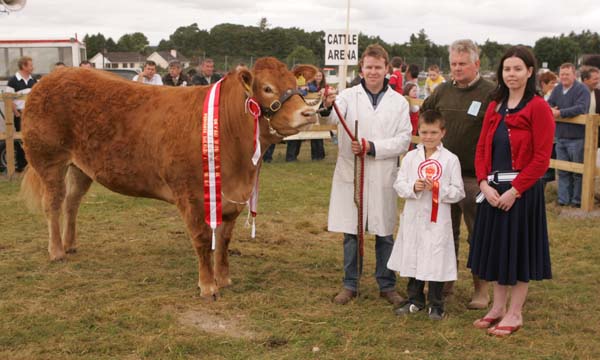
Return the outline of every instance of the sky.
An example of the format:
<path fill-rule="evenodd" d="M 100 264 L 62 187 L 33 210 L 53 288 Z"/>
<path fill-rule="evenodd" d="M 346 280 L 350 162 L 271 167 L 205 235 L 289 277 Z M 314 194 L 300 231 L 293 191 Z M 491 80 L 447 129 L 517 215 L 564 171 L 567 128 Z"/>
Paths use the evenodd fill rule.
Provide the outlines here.
<path fill-rule="evenodd" d="M 125 33 L 142 32 L 147 36 L 151 45 L 157 45 L 161 39 L 166 39 L 179 27 L 197 23 L 200 29 L 208 30 L 217 24 L 230 23 L 245 25 L 257 25 L 262 17 L 266 17 L 271 27 L 296 27 L 311 31 L 345 29 L 348 0 L 304 0 L 300 1 L 280 0 L 117 0 L 29 0 L 21 11 L 0 15 L 0 39 L 42 39 L 69 38 L 77 35 L 81 39 L 87 34 L 101 33 L 116 40 Z M 502 43 L 533 45 L 537 39 L 546 36 L 555 36 L 572 31 L 578 33 L 586 29 L 600 33 L 600 6 L 596 0 L 422 0 L 413 1 L 350 0 L 350 29 L 372 36 L 379 36 L 388 43 L 403 43 L 408 41 L 411 34 L 423 29 L 432 41 L 438 44 L 448 44 L 457 39 L 470 38 L 482 44 L 488 39 Z"/>

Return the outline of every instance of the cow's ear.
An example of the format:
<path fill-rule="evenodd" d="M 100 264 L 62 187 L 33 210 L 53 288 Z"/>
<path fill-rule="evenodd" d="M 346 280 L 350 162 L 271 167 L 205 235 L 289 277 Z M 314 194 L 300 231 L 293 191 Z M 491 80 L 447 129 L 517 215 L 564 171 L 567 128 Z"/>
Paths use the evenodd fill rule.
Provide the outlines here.
<path fill-rule="evenodd" d="M 238 71 L 237 75 L 239 80 L 242 84 L 247 92 L 251 93 L 252 86 L 253 80 L 253 76 L 251 72 L 245 69 L 242 69 Z"/>
<path fill-rule="evenodd" d="M 302 64 L 303 65 L 297 65 L 292 71 L 295 77 L 298 78 L 301 74 L 307 82 L 313 80 L 318 70 L 315 66 Z"/>

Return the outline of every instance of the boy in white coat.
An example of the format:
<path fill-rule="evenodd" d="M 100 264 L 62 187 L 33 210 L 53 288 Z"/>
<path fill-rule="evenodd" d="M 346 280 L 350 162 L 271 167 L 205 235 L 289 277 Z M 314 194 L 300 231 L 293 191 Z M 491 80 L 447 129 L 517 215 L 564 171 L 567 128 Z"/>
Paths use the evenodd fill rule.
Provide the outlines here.
<path fill-rule="evenodd" d="M 423 291 L 426 280 L 429 284 L 428 300 L 429 306 L 429 317 L 433 320 L 440 320 L 444 317 L 443 290 L 444 282 L 457 280 L 457 271 L 452 228 L 450 204 L 458 202 L 465 197 L 460 165 L 458 157 L 443 147 L 441 141 L 445 133 L 445 124 L 442 115 L 438 111 L 430 110 L 420 115 L 419 122 L 419 132 L 422 142 L 403 159 L 394 187 L 398 195 L 406 200 L 403 212 L 401 216 L 398 234 L 387 267 L 392 270 L 398 271 L 400 276 L 409 278 L 407 289 L 408 299 L 403 305 L 395 310 L 396 315 L 405 315 L 417 312 L 425 307 L 425 296 Z"/>

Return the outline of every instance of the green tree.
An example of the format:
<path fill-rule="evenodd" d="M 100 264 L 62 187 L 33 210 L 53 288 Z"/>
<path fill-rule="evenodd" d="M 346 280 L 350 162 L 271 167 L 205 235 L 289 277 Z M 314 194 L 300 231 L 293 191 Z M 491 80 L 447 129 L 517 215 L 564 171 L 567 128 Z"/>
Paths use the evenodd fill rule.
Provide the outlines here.
<path fill-rule="evenodd" d="M 499 65 L 499 62 L 505 52 L 509 46 L 500 44 L 494 41 L 487 39 L 484 44 L 480 45 L 479 47 L 481 51 L 481 58 L 487 58 L 487 63 L 485 67 L 482 60 L 481 68 L 485 70 L 490 70 L 495 71 Z"/>
<path fill-rule="evenodd" d="M 266 17 L 262 17 L 259 21 L 258 23 L 258 27 L 261 32 L 267 31 L 271 24 L 269 24 Z"/>
<path fill-rule="evenodd" d="M 563 62 L 571 62 L 576 63 L 576 61 L 581 52 L 580 51 L 579 44 L 572 38 L 561 33 L 560 37 L 544 37 L 536 41 L 533 50 L 539 63 L 546 62 L 548 63 L 548 68 L 556 71 Z"/>
<path fill-rule="evenodd" d="M 297 64 L 315 64 L 316 62 L 315 56 L 313 52 L 309 49 L 301 45 L 299 45 L 286 57 L 287 63 L 290 68 Z"/>
<path fill-rule="evenodd" d="M 186 56 L 193 57 L 202 55 L 207 49 L 210 37 L 208 31 L 199 29 L 197 23 L 190 24 L 192 25 L 177 28 L 174 33 L 169 36 L 169 43 L 162 45 L 171 45 L 171 49 L 176 49 Z"/>
<path fill-rule="evenodd" d="M 106 50 L 109 52 L 113 52 L 118 51 L 118 46 L 112 38 L 108 38 L 106 41 Z"/>
<path fill-rule="evenodd" d="M 582 54 L 596 54 L 600 53 L 600 36 L 597 32 L 592 32 L 589 30 L 583 30 L 580 34 L 576 34 L 572 32 L 567 36 L 577 43 Z"/>
<path fill-rule="evenodd" d="M 120 37 L 117 43 L 118 46 L 121 51 L 139 52 L 142 53 L 149 44 L 147 37 L 143 33 L 139 32 L 137 32 L 130 34 L 126 34 Z"/>
<path fill-rule="evenodd" d="M 100 33 L 95 35 L 91 35 L 85 34 L 83 41 L 86 46 L 86 54 L 88 59 L 103 51 L 106 47 L 106 38 Z"/>

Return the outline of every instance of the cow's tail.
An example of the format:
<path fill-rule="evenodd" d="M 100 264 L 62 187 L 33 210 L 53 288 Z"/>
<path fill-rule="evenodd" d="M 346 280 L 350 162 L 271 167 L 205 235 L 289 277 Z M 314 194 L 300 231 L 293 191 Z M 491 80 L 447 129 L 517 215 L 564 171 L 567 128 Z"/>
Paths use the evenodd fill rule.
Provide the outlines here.
<path fill-rule="evenodd" d="M 26 170 L 23 179 L 21 183 L 20 196 L 23 200 L 30 211 L 34 213 L 41 213 L 43 208 L 42 204 L 44 193 L 44 185 L 38 173 L 34 169 L 29 166 Z"/>

